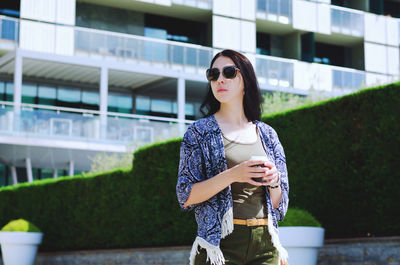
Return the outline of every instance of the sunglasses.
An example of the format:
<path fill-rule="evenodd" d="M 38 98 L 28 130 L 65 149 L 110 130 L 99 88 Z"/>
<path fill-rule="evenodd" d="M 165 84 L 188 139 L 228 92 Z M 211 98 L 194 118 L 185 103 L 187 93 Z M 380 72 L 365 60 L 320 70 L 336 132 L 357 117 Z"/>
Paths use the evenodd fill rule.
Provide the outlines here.
<path fill-rule="evenodd" d="M 241 70 L 235 66 L 225 66 L 222 70 L 222 74 L 225 78 L 230 79 L 236 78 L 237 72 Z M 220 70 L 217 68 L 211 68 L 206 70 L 206 76 L 208 81 L 215 81 L 219 78 L 220 74 Z"/>

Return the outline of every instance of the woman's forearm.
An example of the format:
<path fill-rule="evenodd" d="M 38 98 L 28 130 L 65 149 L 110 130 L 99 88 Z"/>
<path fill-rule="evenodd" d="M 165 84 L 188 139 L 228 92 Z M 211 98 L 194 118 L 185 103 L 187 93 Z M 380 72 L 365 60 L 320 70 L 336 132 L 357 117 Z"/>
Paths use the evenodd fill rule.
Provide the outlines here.
<path fill-rule="evenodd" d="M 215 176 L 211 178 L 194 184 L 190 194 L 187 201 L 185 202 L 184 207 L 203 202 L 209 199 L 224 189 L 228 186 L 233 182 L 233 177 L 228 170 L 223 172 L 222 172 Z"/>
<path fill-rule="evenodd" d="M 282 190 L 280 186 L 277 188 L 273 188 L 275 189 L 269 188 L 268 188 L 269 190 L 271 201 L 273 207 L 275 210 L 278 206 L 281 200 L 282 194 Z"/>

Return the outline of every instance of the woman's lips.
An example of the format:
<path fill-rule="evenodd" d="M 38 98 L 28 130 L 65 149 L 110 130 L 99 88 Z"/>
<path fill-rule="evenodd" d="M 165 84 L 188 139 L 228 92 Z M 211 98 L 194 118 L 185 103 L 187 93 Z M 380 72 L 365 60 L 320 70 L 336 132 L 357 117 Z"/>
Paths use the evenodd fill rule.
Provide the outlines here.
<path fill-rule="evenodd" d="M 216 90 L 218 91 L 216 92 L 220 93 L 228 91 L 229 90 L 222 88 L 220 88 Z"/>

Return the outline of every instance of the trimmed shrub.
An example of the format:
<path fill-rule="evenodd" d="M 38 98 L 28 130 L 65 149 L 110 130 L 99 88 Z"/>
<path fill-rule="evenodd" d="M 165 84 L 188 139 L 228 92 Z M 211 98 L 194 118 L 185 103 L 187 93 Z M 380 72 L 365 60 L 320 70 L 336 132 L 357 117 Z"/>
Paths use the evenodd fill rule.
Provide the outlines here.
<path fill-rule="evenodd" d="M 13 220 L 11 221 L 2 228 L 1 231 L 14 232 L 41 232 L 39 228 L 37 227 L 32 223 L 26 220 L 22 219 L 16 219 L 18 220 Z"/>
<path fill-rule="evenodd" d="M 279 226 L 304 226 L 321 227 L 321 225 L 319 221 L 313 216 L 308 212 L 304 210 L 296 208 L 289 208 L 287 212 L 283 221 L 279 222 Z"/>

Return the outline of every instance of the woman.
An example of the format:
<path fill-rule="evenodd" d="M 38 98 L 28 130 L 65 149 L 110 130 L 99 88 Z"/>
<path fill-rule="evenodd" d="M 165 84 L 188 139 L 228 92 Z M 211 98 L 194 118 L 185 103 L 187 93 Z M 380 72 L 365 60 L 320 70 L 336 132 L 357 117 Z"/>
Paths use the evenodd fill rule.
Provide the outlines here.
<path fill-rule="evenodd" d="M 277 234 L 278 221 L 283 219 L 288 207 L 288 179 L 284 152 L 274 129 L 260 121 L 262 99 L 253 67 L 245 56 L 233 50 L 225 50 L 216 54 L 211 62 L 211 66 L 206 73 L 209 84 L 208 93 L 201 109 L 206 109 L 205 118 L 198 120 L 190 126 L 184 136 L 181 147 L 177 187 L 177 195 L 179 203 L 184 210 L 194 209 L 198 228 L 197 235 L 190 254 L 190 264 L 279 264 L 287 260 L 287 253 L 280 243 Z M 263 159 L 250 160 L 251 155 L 268 157 L 268 162 Z"/>

